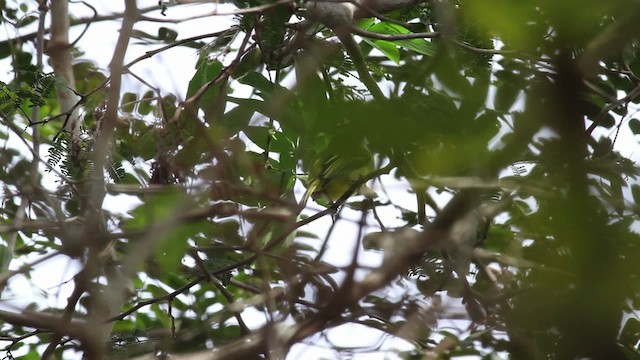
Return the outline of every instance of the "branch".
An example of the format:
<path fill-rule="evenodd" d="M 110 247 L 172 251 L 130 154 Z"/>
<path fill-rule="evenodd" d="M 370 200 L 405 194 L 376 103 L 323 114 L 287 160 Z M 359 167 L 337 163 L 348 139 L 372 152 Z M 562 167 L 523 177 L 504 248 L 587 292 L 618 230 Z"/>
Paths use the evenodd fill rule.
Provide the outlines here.
<path fill-rule="evenodd" d="M 75 19 L 70 19 L 69 24 L 71 26 L 84 25 L 102 21 L 114 20 L 119 19 L 123 17 L 124 13 L 112 13 L 112 14 L 87 17 Z M 0 47 L 3 47 L 9 44 L 9 43 L 18 41 L 23 42 L 30 41 L 36 39 L 38 35 L 38 32 L 34 32 L 23 35 L 11 38 L 0 42 Z M 161 8 L 157 5 L 138 10 L 140 14 L 158 10 Z M 44 29 L 44 34 L 49 34 L 51 31 L 51 29 Z"/>
<path fill-rule="evenodd" d="M 217 37 L 225 34 L 232 30 L 236 30 L 237 32 L 237 27 L 234 26 L 228 29 L 212 33 L 205 34 L 191 37 L 185 39 L 179 40 L 155 50 L 145 52 L 145 54 L 131 61 L 123 66 L 127 69 L 139 62 L 146 59 L 150 58 L 155 55 L 159 53 L 174 47 L 182 45 L 190 42 L 207 38 L 212 37 Z"/>
<path fill-rule="evenodd" d="M 39 72 L 42 71 L 43 65 L 44 40 L 43 38 L 46 13 L 48 10 L 45 0 L 39 0 L 39 18 L 36 45 L 36 65 Z M 32 146 L 27 146 L 33 154 L 33 158 L 31 164 L 31 171 L 30 178 L 31 186 L 35 189 L 40 187 L 39 180 L 39 157 L 38 157 L 40 146 L 40 132 L 38 127 L 32 127 Z M 13 221 L 13 228 L 20 228 L 23 224 L 26 214 L 25 212 L 29 201 L 28 196 L 23 195 Z M 4 258 L 13 259 L 16 241 L 18 236 L 18 231 L 13 230 L 7 240 L 5 250 L 8 254 L 2 254 Z M 36 104 L 32 110 L 30 121 L 38 121 L 40 108 Z M 5 275 L 11 264 L 11 260 L 1 263 L 3 275 Z M 0 294 L 3 292 L 6 281 L 0 281 Z M 26 142 L 23 136 L 19 137 Z"/>
<path fill-rule="evenodd" d="M 268 337 L 278 336 L 279 343 L 290 346 L 331 326 L 333 321 L 340 319 L 344 311 L 357 303 L 367 295 L 386 286 L 396 278 L 405 274 L 410 267 L 420 262 L 427 251 L 446 245 L 451 229 L 468 214 L 478 207 L 483 189 L 462 189 L 454 197 L 425 229 L 423 232 L 407 229 L 393 233 L 392 249 L 387 250 L 381 267 L 372 271 L 361 281 L 353 283 L 349 292 L 333 299 L 316 313 L 314 317 L 294 326 L 288 325 L 286 331 L 280 331 L 275 334 L 266 334 L 264 328 L 248 337 L 243 338 L 217 349 L 215 353 L 205 352 L 197 354 L 203 359 L 224 359 L 231 356 L 245 356 L 265 352 Z M 525 151 L 529 142 L 541 125 L 534 122 L 527 122 L 501 150 L 497 151 L 487 164 L 486 168 L 489 174 L 495 174 L 512 161 L 514 157 Z M 277 325 L 269 328 L 276 331 L 281 328 Z M 292 227 L 297 227 L 302 221 Z"/>
<path fill-rule="evenodd" d="M 72 65 L 73 58 L 71 53 L 72 47 L 69 42 L 69 21 L 68 0 L 53 0 L 51 3 L 51 18 L 56 20 L 52 21 L 51 30 L 51 38 L 46 49 L 46 53 L 50 56 L 51 64 L 57 77 L 63 80 L 64 85 L 57 87 L 57 98 L 62 113 L 69 113 L 64 129 L 72 134 L 72 159 L 78 160 L 80 149 L 81 135 L 80 122 L 81 120 L 78 108 L 75 104 L 80 100 L 76 93 L 75 80 Z"/>
<path fill-rule="evenodd" d="M 640 6 L 636 5 L 627 12 L 626 17 L 611 24 L 588 44 L 580 56 L 577 60 L 577 67 L 583 77 L 590 77 L 597 69 L 599 62 L 608 58 L 617 53 L 628 44 L 630 40 L 640 37 L 640 27 L 637 26 L 640 19 Z"/>
<path fill-rule="evenodd" d="M 14 312 L 6 310 L 0 310 L 0 318 L 6 322 L 16 326 L 30 327 L 42 331 L 50 331 L 59 332 L 70 337 L 82 341 L 87 339 L 87 325 L 86 321 L 76 320 L 72 320 L 68 322 L 63 321 L 62 316 L 42 312 L 38 312 L 27 310 L 20 312 Z"/>
<path fill-rule="evenodd" d="M 353 25 L 351 25 L 349 29 L 352 33 L 364 37 L 374 39 L 391 41 L 400 40 L 414 39 L 431 38 L 435 38 L 440 37 L 440 33 L 436 32 L 417 33 L 397 34 L 384 34 L 367 31 Z"/>
<path fill-rule="evenodd" d="M 218 279 L 209 272 L 204 262 L 195 250 L 191 250 L 190 253 L 191 257 L 195 260 L 197 265 L 200 269 L 200 270 L 204 275 L 205 279 L 215 286 L 230 304 L 234 303 L 235 300 L 233 296 L 222 284 Z M 239 325 L 241 333 L 244 336 L 248 335 L 250 331 L 243 319 L 240 311 L 231 310 Z"/>
<path fill-rule="evenodd" d="M 200 283 L 203 279 L 199 278 L 166 295 L 143 301 L 139 302 L 131 308 L 117 315 L 112 316 L 104 321 L 105 323 L 109 323 L 122 320 L 131 314 L 143 307 L 149 305 L 164 301 L 171 301 L 177 296 L 183 293 L 188 290 L 192 287 Z"/>
<path fill-rule="evenodd" d="M 605 118 L 608 113 L 612 110 L 623 105 L 625 105 L 634 100 L 640 93 L 640 85 L 638 85 L 633 89 L 625 96 L 619 100 L 615 100 L 605 106 L 599 113 L 593 121 L 593 122 L 585 132 L 585 136 L 590 136 L 595 129 Z"/>
<path fill-rule="evenodd" d="M 85 285 L 87 285 L 87 281 L 85 279 L 86 272 L 84 271 L 76 276 L 75 281 L 75 286 L 73 292 L 69 297 L 61 319 L 60 320 L 62 324 L 67 325 L 71 322 L 74 310 L 81 296 L 85 291 Z M 63 333 L 56 331 L 50 336 L 50 340 L 49 344 L 43 353 L 41 358 L 45 360 L 50 358 L 63 337 Z M 86 354 L 90 358 L 90 351 Z M 86 343 L 84 347 L 88 347 Z"/>
<path fill-rule="evenodd" d="M 228 11 L 219 11 L 215 10 L 207 13 L 201 14 L 195 16 L 187 17 L 179 19 L 168 19 L 148 17 L 141 17 L 140 20 L 148 21 L 153 22 L 162 22 L 177 23 L 203 18 L 213 16 L 223 16 L 236 15 L 258 13 L 262 13 L 270 9 L 283 5 L 290 4 L 295 4 L 294 0 L 279 0 L 272 3 L 251 7 L 244 8 Z"/>
<path fill-rule="evenodd" d="M 349 29 L 352 33 L 363 37 L 380 40 L 392 41 L 429 38 L 440 38 L 442 34 L 438 32 L 409 33 L 405 34 L 382 34 L 368 31 L 352 25 Z M 456 40 L 450 40 L 450 42 L 459 47 L 464 49 L 483 54 L 500 55 L 514 54 L 517 51 L 509 50 L 501 50 L 478 48 Z"/>
<path fill-rule="evenodd" d="M 136 5 L 136 0 L 125 0 L 125 10 L 124 17 L 112 59 L 109 66 L 111 73 L 111 84 L 109 88 L 105 116 L 101 131 L 96 140 L 96 145 L 93 155 L 94 171 L 93 178 L 89 185 L 88 201 L 83 208 L 86 221 L 85 234 L 96 234 L 97 230 L 104 229 L 102 207 L 105 195 L 104 164 L 109 155 L 112 138 L 118 119 L 118 109 L 120 97 L 124 58 L 126 53 L 134 24 L 137 18 L 138 11 Z M 107 314 L 113 314 L 122 307 L 126 291 L 127 284 L 124 276 L 115 276 L 115 279 L 109 279 L 110 292 L 93 299 L 95 304 L 104 304 Z M 98 314 L 90 318 L 92 326 L 88 339 L 100 345 L 104 343 L 112 327 L 108 325 L 99 325 L 102 320 Z M 104 238 L 95 239 L 93 246 L 89 247 L 89 258 L 97 261 L 98 255 L 106 244 L 104 244 Z M 102 352 L 104 345 L 91 350 L 97 357 Z M 137 261 L 144 261 L 146 252 L 142 251 Z M 154 248 L 150 246 L 146 251 L 150 251 Z M 125 265 L 131 266 L 134 264 L 126 263 Z M 125 271 L 132 271 L 128 267 Z M 96 297 L 97 293 L 91 296 Z"/>
<path fill-rule="evenodd" d="M 5 271 L 0 274 L 0 288 L 3 288 L 11 277 L 15 275 L 25 273 L 34 267 L 38 264 L 50 259 L 56 256 L 62 254 L 59 252 L 54 252 L 43 256 L 43 257 L 21 266 L 16 270 L 9 270 Z"/>

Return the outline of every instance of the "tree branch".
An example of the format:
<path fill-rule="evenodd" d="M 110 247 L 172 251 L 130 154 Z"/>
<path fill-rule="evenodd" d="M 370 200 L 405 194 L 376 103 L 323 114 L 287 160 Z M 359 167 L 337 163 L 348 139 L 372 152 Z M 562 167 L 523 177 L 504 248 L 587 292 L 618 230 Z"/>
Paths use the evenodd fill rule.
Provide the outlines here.
<path fill-rule="evenodd" d="M 596 70 L 599 62 L 608 58 L 617 53 L 633 39 L 637 39 L 640 35 L 640 27 L 637 26 L 640 19 L 640 6 L 634 5 L 626 14 L 622 19 L 618 20 L 611 24 L 597 36 L 591 40 L 577 60 L 577 67 L 583 77 L 591 77 Z"/>

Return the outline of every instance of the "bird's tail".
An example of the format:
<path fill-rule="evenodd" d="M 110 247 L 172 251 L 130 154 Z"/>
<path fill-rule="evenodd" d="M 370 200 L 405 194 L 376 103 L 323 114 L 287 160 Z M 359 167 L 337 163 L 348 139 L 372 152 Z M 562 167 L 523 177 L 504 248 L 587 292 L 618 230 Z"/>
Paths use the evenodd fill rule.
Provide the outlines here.
<path fill-rule="evenodd" d="M 302 200 L 301 198 L 300 205 L 301 207 L 305 207 L 309 198 L 315 191 L 318 187 L 318 182 L 319 181 L 315 180 L 311 182 L 307 188 L 307 189 L 303 195 Z"/>

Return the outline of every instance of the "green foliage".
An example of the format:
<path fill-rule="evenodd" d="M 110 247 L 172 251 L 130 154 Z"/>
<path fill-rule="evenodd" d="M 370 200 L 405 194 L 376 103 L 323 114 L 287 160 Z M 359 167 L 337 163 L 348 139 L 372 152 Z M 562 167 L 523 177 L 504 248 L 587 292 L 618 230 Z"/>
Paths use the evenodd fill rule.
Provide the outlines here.
<path fill-rule="evenodd" d="M 391 60 L 399 64 L 399 52 L 396 46 L 400 46 L 407 49 L 426 56 L 433 56 L 435 53 L 435 46 L 431 43 L 424 39 L 398 40 L 392 42 L 381 40 L 370 40 L 365 38 L 364 41 L 381 51 Z M 391 35 L 406 34 L 410 34 L 411 31 L 400 25 L 383 21 L 375 23 L 371 18 L 370 20 L 361 21 L 359 25 L 364 29 L 371 32 Z"/>
<path fill-rule="evenodd" d="M 84 120 L 78 144 L 62 127 L 66 114 L 59 108 L 56 90 L 63 86 L 55 75 L 36 69 L 31 38 L 0 40 L 0 58 L 14 69 L 11 80 L 0 84 L 1 141 L 0 284 L 5 296 L 15 290 L 12 269 L 40 257 L 58 253 L 72 264 L 62 281 L 78 291 L 65 302 L 41 302 L 55 286 L 43 289 L 27 310 L 15 312 L 20 322 L 0 311 L 5 357 L 38 358 L 57 333 L 63 336 L 53 355 L 63 359 L 78 350 L 89 357 L 129 358 L 153 353 L 161 356 L 215 349 L 220 357 L 253 358 L 286 356 L 291 346 L 303 343 L 327 347 L 338 357 L 368 352 L 359 343 L 331 344 L 332 326 L 366 326 L 384 339 L 369 350 L 391 352 L 385 338 L 401 339 L 414 347 L 395 355 L 405 358 L 639 358 L 640 325 L 633 315 L 640 305 L 640 282 L 637 219 L 640 214 L 639 170 L 620 141 L 623 136 L 637 142 L 640 126 L 636 113 L 639 69 L 638 42 L 629 33 L 638 5 L 631 1 L 570 3 L 554 1 L 423 2 L 392 11 L 383 19 L 360 19 L 356 25 L 368 31 L 391 36 L 433 31 L 428 39 L 358 40 L 368 69 L 379 82 L 387 98 L 374 100 L 359 80 L 351 59 L 325 26 L 293 24 L 297 10 L 290 4 L 245 0 L 233 3 L 246 11 L 235 16 L 235 25 L 209 39 L 179 41 L 181 27 L 162 24 L 146 32 L 134 25 L 135 49 L 186 46 L 199 51 L 180 94 L 141 77 L 138 67 L 148 66 L 152 73 L 178 73 L 145 59 L 126 69 L 120 99 L 110 105 L 106 94 L 118 83 L 91 61 L 92 49 L 72 64 Z M 26 2 L 0 2 L 3 25 L 18 28 L 36 20 Z M 302 188 L 327 191 L 335 178 L 345 183 L 328 199 L 301 209 Z M 99 327 L 107 318 L 111 327 L 108 339 L 75 330 L 78 323 Z M 22 147 L 40 143 L 46 167 Z M 73 320 L 37 321 L 39 315 L 56 316 L 63 313 Z M 172 17 L 175 4 L 160 3 L 162 14 Z M 374 191 L 349 194 L 366 180 Z M 98 142 L 108 142 L 108 153 L 95 154 Z M 32 281 L 31 267 L 21 267 L 27 281 Z M 588 71 L 586 56 L 595 56 L 594 68 Z"/>
<path fill-rule="evenodd" d="M 5 119 L 10 118 L 16 111 L 28 119 L 28 109 L 35 106 L 45 106 L 45 97 L 48 97 L 55 86 L 55 75 L 51 73 L 47 74 L 40 72 L 33 66 L 28 66 L 17 70 L 17 74 L 16 81 L 10 84 L 0 82 L 0 115 Z"/>
<path fill-rule="evenodd" d="M 79 163 L 70 160 L 72 159 L 68 155 L 68 151 L 71 147 L 71 135 L 65 132 L 61 133 L 48 150 L 47 163 L 49 166 L 49 170 L 60 167 L 62 174 L 74 180 L 78 180 L 84 177 L 85 164 L 89 161 L 86 150 L 81 152 L 83 161 Z"/>

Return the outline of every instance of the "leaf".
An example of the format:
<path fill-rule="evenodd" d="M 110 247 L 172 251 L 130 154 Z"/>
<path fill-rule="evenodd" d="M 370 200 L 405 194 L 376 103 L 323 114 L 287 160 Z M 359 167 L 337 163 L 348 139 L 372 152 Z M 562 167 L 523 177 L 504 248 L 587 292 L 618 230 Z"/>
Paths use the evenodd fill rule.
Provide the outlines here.
<path fill-rule="evenodd" d="M 137 98 L 137 94 L 129 92 L 128 92 L 123 95 L 121 102 L 121 110 L 125 112 L 129 113 L 133 112 L 136 102 Z"/>
<path fill-rule="evenodd" d="M 385 41 L 405 48 L 426 56 L 433 56 L 435 53 L 435 46 L 430 42 L 424 39 L 408 39 L 404 40 Z M 368 31 L 383 34 L 395 35 L 400 34 L 409 34 L 413 32 L 400 25 L 382 21 L 365 28 Z"/>
<path fill-rule="evenodd" d="M 158 149 L 158 144 L 159 138 L 157 129 L 151 129 L 144 133 L 138 142 L 138 153 L 142 159 L 147 160 L 154 158 L 156 156 Z"/>
<path fill-rule="evenodd" d="M 164 191 L 147 198 L 146 201 L 131 212 L 133 217 L 126 221 L 125 227 L 129 229 L 147 229 L 155 227 L 161 227 L 165 224 L 175 221 L 177 208 L 184 210 L 188 209 L 187 202 L 191 200 L 185 198 L 185 194 L 176 189 L 169 188 Z M 157 237 L 149 244 L 155 246 L 156 252 L 156 257 L 155 259 L 162 268 L 164 272 L 173 272 L 180 265 L 180 261 L 185 254 L 188 244 L 189 239 L 196 234 L 205 230 L 209 225 L 205 222 L 196 223 L 176 224 L 172 227 L 164 228 L 162 232 L 158 232 Z"/>
<path fill-rule="evenodd" d="M 636 119 L 637 118 L 633 118 L 629 121 L 628 125 L 630 129 L 634 135 L 639 135 L 640 133 L 640 120 Z"/>
<path fill-rule="evenodd" d="M 635 185 L 631 185 L 631 190 L 634 201 L 636 204 L 640 204 L 640 185 L 634 184 Z"/>
<path fill-rule="evenodd" d="M 286 139 L 283 133 L 274 131 L 268 127 L 260 126 L 248 126 L 243 131 L 251 141 L 258 145 L 261 149 L 266 150 L 268 146 L 270 152 L 282 153 L 292 151 L 293 147 L 292 143 Z M 269 142 L 267 143 L 268 138 Z"/>
<path fill-rule="evenodd" d="M 28 25 L 33 23 L 39 19 L 39 17 L 34 15 L 27 15 L 29 16 L 22 17 L 18 22 L 16 25 L 18 28 L 27 26 Z"/>
<path fill-rule="evenodd" d="M 254 99 L 228 98 L 229 102 L 235 103 L 247 109 L 241 111 L 253 111 L 258 112 L 269 118 L 271 118 L 278 121 L 283 128 L 283 132 L 292 131 L 296 134 L 302 134 L 304 129 L 305 124 L 300 120 L 303 118 L 294 95 L 291 95 L 293 100 L 288 102 L 288 106 L 284 107 L 276 108 L 272 102 L 269 103 Z M 288 94 L 292 94 L 290 91 L 286 90 Z M 243 79 L 247 79 L 246 75 Z"/>
<path fill-rule="evenodd" d="M 461 103 L 460 110 L 461 114 L 466 118 L 475 119 L 477 115 L 484 110 L 487 97 L 489 93 L 490 75 L 490 71 L 485 71 L 476 76 L 472 85 L 469 90 L 465 95 L 467 100 Z"/>
<path fill-rule="evenodd" d="M 158 30 L 158 38 L 168 43 L 174 42 L 177 38 L 178 36 L 178 32 L 174 30 L 166 28 L 167 27 L 160 27 Z"/>
<path fill-rule="evenodd" d="M 158 37 L 149 33 L 140 30 L 134 29 L 131 33 L 131 37 L 137 39 L 143 40 L 142 42 L 147 44 L 152 42 L 144 39 L 157 40 L 153 42 L 155 42 L 160 39 Z"/>
<path fill-rule="evenodd" d="M 270 129 L 268 127 L 260 126 L 247 126 L 242 132 L 255 144 L 263 150 L 266 150 L 268 141 L 268 139 L 273 139 Z"/>
<path fill-rule="evenodd" d="M 278 88 L 282 91 L 286 91 L 289 92 L 289 90 L 276 85 L 270 81 L 263 75 L 259 73 L 254 71 L 250 71 L 238 81 L 243 84 L 248 85 L 260 91 L 260 95 L 265 99 L 272 95 L 273 95 L 275 89 Z"/>
<path fill-rule="evenodd" d="M 614 126 L 615 124 L 615 119 L 610 113 L 606 113 L 608 114 L 605 114 L 601 121 L 600 121 L 598 125 L 603 127 L 606 128 L 610 128 Z"/>
<path fill-rule="evenodd" d="M 197 232 L 198 226 L 195 224 L 190 224 L 188 225 L 181 225 L 174 228 L 165 234 L 165 237 L 156 251 L 156 260 L 162 268 L 164 272 L 172 272 L 176 270 L 181 263 L 181 260 L 184 256 L 187 250 L 189 238 Z"/>
<path fill-rule="evenodd" d="M 361 28 L 366 29 L 370 28 L 374 23 L 375 25 L 375 20 L 373 17 L 359 19 L 356 25 Z"/>
<path fill-rule="evenodd" d="M 261 63 L 262 59 L 262 54 L 259 47 L 255 47 L 245 54 L 243 56 L 237 66 L 236 65 L 232 72 L 231 77 L 236 78 L 240 78 L 244 76 L 250 72 L 255 70 Z"/>
<path fill-rule="evenodd" d="M 145 92 L 139 104 L 138 109 L 138 113 L 141 115 L 148 115 L 153 109 L 151 102 L 155 97 L 155 95 L 153 91 L 149 90 L 150 91 Z"/>
<path fill-rule="evenodd" d="M 212 61 L 202 60 L 198 66 L 196 72 L 189 83 L 187 91 L 187 98 L 194 96 L 201 87 L 216 79 L 220 74 L 223 68 L 222 63 L 216 60 Z M 201 100 L 210 99 L 217 93 L 217 89 L 213 86 L 206 90 L 205 96 L 204 94 Z"/>
<path fill-rule="evenodd" d="M 304 86 L 298 86 L 297 92 L 303 108 L 304 121 L 312 125 L 317 119 L 319 114 L 326 110 L 327 100 L 326 84 L 322 79 L 314 65 L 315 61 L 311 58 L 314 54 L 303 53 L 296 57 L 296 63 L 295 70 L 297 79 L 304 79 Z"/>
<path fill-rule="evenodd" d="M 372 40 L 364 37 L 363 41 L 364 41 L 382 52 L 388 58 L 393 61 L 397 64 L 399 64 L 400 56 L 399 51 L 396 45 L 392 42 L 387 41 L 383 40 Z"/>
<path fill-rule="evenodd" d="M 246 127 L 256 111 L 256 109 L 252 107 L 248 106 L 237 106 L 232 109 L 223 115 L 220 121 L 221 123 L 230 133 L 235 134 Z M 260 100 L 252 100 L 258 102 Z"/>
<path fill-rule="evenodd" d="M 519 79 L 515 75 L 505 71 L 498 71 L 495 76 L 499 79 L 496 83 L 496 92 L 494 104 L 496 110 L 505 112 L 510 110 L 519 96 L 521 88 L 518 83 Z"/>
<path fill-rule="evenodd" d="M 620 340 L 624 345 L 628 345 L 632 346 L 635 345 L 640 337 L 640 321 L 632 317 L 626 321 L 620 335 Z"/>
<path fill-rule="evenodd" d="M 0 245 L 0 272 L 3 272 L 2 273 L 8 269 L 12 259 L 13 255 L 9 249 L 6 245 Z"/>
<path fill-rule="evenodd" d="M 132 217 L 126 221 L 124 228 L 132 230 L 137 230 L 144 229 L 155 224 L 159 224 L 175 215 L 175 205 L 183 201 L 183 194 L 179 191 L 168 187 L 165 191 L 155 194 L 130 212 Z"/>

